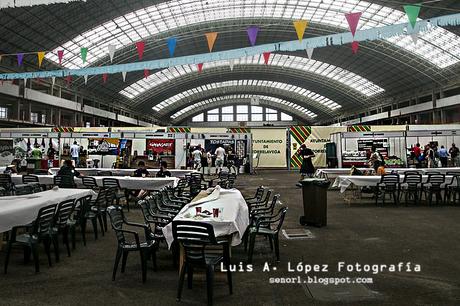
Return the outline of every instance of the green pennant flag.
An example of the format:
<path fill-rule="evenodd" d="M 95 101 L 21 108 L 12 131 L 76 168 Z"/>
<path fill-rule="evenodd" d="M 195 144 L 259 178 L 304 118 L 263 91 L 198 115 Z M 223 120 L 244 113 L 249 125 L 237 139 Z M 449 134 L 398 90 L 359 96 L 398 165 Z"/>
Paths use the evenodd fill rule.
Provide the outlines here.
<path fill-rule="evenodd" d="M 84 65 L 85 62 L 86 63 L 88 48 L 81 48 L 81 57 Z"/>
<path fill-rule="evenodd" d="M 403 6 L 406 13 L 408 17 L 410 23 L 413 29 L 415 26 L 420 12 L 421 6 L 421 4 L 417 4 L 415 5 L 405 5 Z"/>

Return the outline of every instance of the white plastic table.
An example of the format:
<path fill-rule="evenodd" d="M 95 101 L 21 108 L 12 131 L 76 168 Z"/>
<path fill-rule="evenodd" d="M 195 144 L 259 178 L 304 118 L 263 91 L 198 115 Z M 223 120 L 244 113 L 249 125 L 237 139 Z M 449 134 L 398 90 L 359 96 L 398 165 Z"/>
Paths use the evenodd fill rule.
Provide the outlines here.
<path fill-rule="evenodd" d="M 193 202 L 184 206 L 174 220 L 183 220 L 205 222 L 212 224 L 214 229 L 215 236 L 219 237 L 232 235 L 231 244 L 233 246 L 240 244 L 244 233 L 249 225 L 248 208 L 246 203 L 240 191 L 236 189 L 225 189 L 217 187 L 210 195 L 206 196 L 202 194 L 198 195 Z M 221 210 L 219 217 L 208 217 L 200 219 L 195 218 L 197 206 L 200 206 L 203 211 L 207 210 L 212 213 L 214 207 Z M 169 224 L 163 228 L 163 233 L 169 246 L 173 243 L 172 223 Z"/>
<path fill-rule="evenodd" d="M 66 189 L 60 188 L 60 189 L 41 192 L 28 195 L 0 197 L 0 233 L 8 231 L 13 227 L 16 226 L 28 224 L 35 220 L 40 209 L 41 208 L 52 204 L 56 204 L 69 199 L 77 199 L 89 195 L 95 195 L 94 191 L 87 189 Z"/>

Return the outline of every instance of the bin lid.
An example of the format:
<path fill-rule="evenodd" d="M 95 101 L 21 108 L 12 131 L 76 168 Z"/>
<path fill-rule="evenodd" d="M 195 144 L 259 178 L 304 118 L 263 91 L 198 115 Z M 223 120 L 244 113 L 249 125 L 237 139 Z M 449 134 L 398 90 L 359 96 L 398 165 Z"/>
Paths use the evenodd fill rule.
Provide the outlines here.
<path fill-rule="evenodd" d="M 321 187 L 328 188 L 331 182 L 327 179 L 315 178 L 306 178 L 302 180 L 299 182 L 303 185 L 313 185 Z"/>

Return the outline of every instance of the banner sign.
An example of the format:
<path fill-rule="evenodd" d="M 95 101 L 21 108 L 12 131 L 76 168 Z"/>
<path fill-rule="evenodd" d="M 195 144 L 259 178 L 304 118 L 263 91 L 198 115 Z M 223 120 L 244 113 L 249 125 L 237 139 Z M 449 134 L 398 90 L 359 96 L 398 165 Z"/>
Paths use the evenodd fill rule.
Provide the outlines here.
<path fill-rule="evenodd" d="M 298 153 L 300 147 L 303 143 L 314 152 L 315 156 L 312 161 L 315 167 L 327 167 L 325 144 L 331 142 L 331 134 L 339 132 L 345 132 L 347 127 L 331 127 L 309 126 L 294 126 L 289 129 L 291 141 L 291 155 L 290 164 L 291 168 L 301 168 L 302 160 Z"/>
<path fill-rule="evenodd" d="M 219 145 L 227 149 L 229 146 L 233 151 L 234 147 L 235 141 L 234 139 L 205 139 L 205 150 L 206 152 L 211 151 L 211 152 L 213 155 L 215 151 Z"/>
<path fill-rule="evenodd" d="M 90 140 L 89 138 L 88 149 L 88 154 L 97 155 L 118 155 L 119 149 L 119 141 L 121 141 L 117 138 L 91 138 Z"/>
<path fill-rule="evenodd" d="M 254 127 L 251 131 L 253 139 L 253 155 L 258 154 L 258 161 L 254 159 L 254 165 L 260 167 L 286 167 L 286 129 L 254 129 Z"/>
<path fill-rule="evenodd" d="M 146 145 L 147 151 L 151 151 L 154 155 L 175 155 L 174 150 L 175 140 L 173 139 L 147 139 L 146 141 Z"/>

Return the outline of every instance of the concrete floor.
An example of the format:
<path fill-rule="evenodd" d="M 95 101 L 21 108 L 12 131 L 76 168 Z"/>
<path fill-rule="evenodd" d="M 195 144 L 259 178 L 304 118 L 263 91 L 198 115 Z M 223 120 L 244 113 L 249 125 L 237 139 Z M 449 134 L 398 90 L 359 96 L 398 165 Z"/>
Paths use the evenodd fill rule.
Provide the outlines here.
<path fill-rule="evenodd" d="M 460 207 L 375 207 L 369 199 L 350 206 L 344 203 L 339 191 L 328 191 L 328 227 L 309 229 L 314 238 L 302 240 L 288 240 L 281 236 L 281 262 L 276 264 L 267 242 L 263 240 L 257 241 L 254 262 L 254 272 L 234 273 L 234 294 L 230 296 L 224 279 L 218 274 L 214 289 L 214 304 L 219 305 L 335 305 L 339 304 L 356 305 L 460 305 L 460 299 L 460 221 Z M 175 300 L 178 277 L 177 271 L 173 268 L 169 252 L 163 246 L 158 255 L 158 271 L 149 270 L 147 283 L 142 285 L 139 259 L 135 256 L 128 258 L 127 271 L 124 275 L 118 273 L 116 282 L 111 280 L 112 269 L 116 245 L 113 231 L 109 231 L 105 236 L 96 241 L 89 232 L 87 248 L 78 242 L 71 258 L 63 257 L 60 262 L 48 268 L 45 254 L 41 251 L 41 272 L 36 275 L 32 264 L 24 265 L 20 248 L 13 253 L 8 275 L 0 274 L 0 305 L 127 305 L 201 305 L 206 303 L 205 283 L 199 280 L 195 281 L 193 290 L 184 289 L 182 301 L 178 304 Z M 299 216 L 303 214 L 300 189 L 294 186 L 299 176 L 291 171 L 260 171 L 256 176 L 239 176 L 238 186 L 244 194 L 251 194 L 257 185 L 265 185 L 280 193 L 282 201 L 289 209 L 284 228 L 291 232 L 305 229 L 298 222 Z M 294 266 L 301 262 L 310 265 L 329 265 L 329 273 L 309 272 L 308 277 L 373 277 L 373 283 L 364 285 L 269 284 L 269 277 L 301 277 L 301 281 L 306 280 L 305 272 L 288 272 L 288 261 Z M 337 272 L 337 262 L 368 264 L 394 264 L 410 262 L 421 266 L 421 272 L 383 272 L 375 275 L 371 273 Z M 239 245 L 233 249 L 233 263 L 246 263 L 247 256 Z M 140 210 L 132 210 L 127 216 L 133 220 L 140 220 Z M 269 272 L 261 272 L 265 262 L 278 270 Z M 0 264 L 3 268 L 4 253 L 0 251 Z M 61 257 L 66 251 L 61 247 Z"/>

